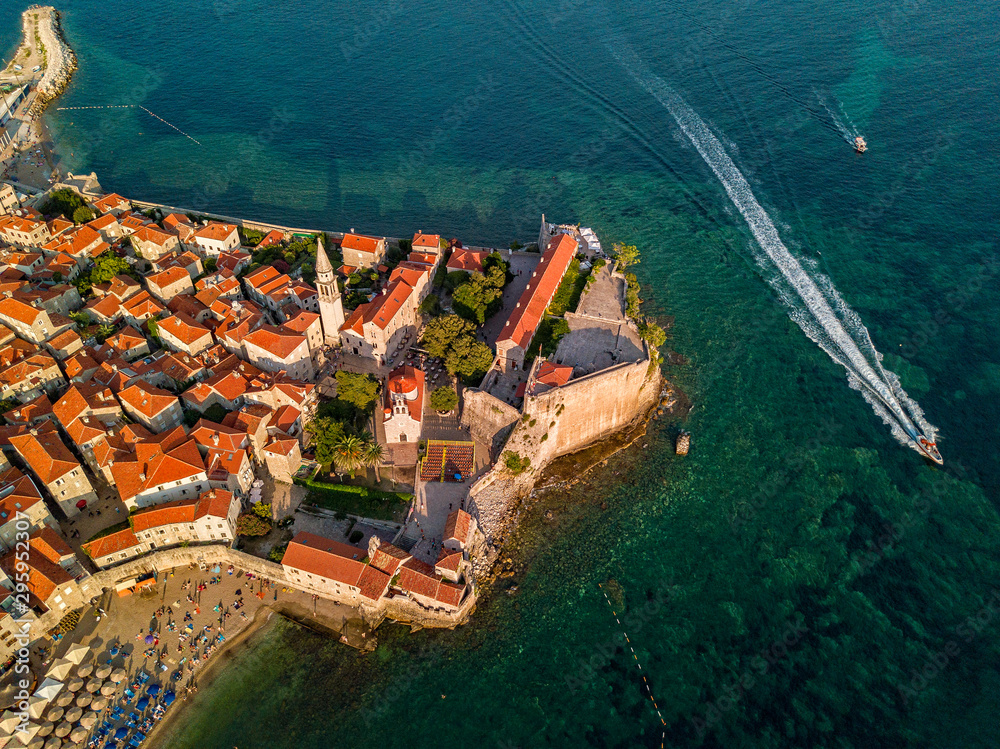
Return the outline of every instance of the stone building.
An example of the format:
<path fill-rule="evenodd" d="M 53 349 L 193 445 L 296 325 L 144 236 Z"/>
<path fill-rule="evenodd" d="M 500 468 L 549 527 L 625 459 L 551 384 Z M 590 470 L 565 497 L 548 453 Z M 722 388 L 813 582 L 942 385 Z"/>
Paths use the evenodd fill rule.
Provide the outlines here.
<path fill-rule="evenodd" d="M 383 424 L 387 443 L 418 442 L 420 438 L 423 420 L 422 415 L 425 398 L 425 375 L 423 371 L 407 364 L 390 372 L 385 388 Z"/>
<path fill-rule="evenodd" d="M 387 245 L 385 237 L 378 237 L 347 233 L 341 243 L 341 248 L 344 264 L 352 269 L 367 268 L 375 268 L 385 258 L 387 251 Z"/>
<path fill-rule="evenodd" d="M 120 392 L 118 396 L 126 413 L 133 419 L 141 423 L 152 432 L 157 433 L 171 429 L 183 423 L 183 409 L 177 397 L 169 392 L 146 383 L 140 380 Z"/>
<path fill-rule="evenodd" d="M 319 308 L 325 342 L 330 345 L 339 344 L 341 339 L 340 330 L 345 321 L 345 316 L 338 282 L 332 265 L 324 249 L 322 237 L 318 241 L 316 260 L 316 279 L 315 283 L 319 297 Z"/>
<path fill-rule="evenodd" d="M 26 430 L 21 434 L 10 437 L 10 442 L 27 465 L 68 517 L 73 517 L 89 504 L 97 500 L 97 495 L 83 467 L 66 446 L 55 425 L 49 421 L 41 425 Z"/>
<path fill-rule="evenodd" d="M 292 484 L 294 475 L 301 464 L 301 452 L 299 441 L 292 437 L 285 437 L 278 434 L 262 449 L 261 454 L 268 470 L 274 480 L 288 484 Z"/>

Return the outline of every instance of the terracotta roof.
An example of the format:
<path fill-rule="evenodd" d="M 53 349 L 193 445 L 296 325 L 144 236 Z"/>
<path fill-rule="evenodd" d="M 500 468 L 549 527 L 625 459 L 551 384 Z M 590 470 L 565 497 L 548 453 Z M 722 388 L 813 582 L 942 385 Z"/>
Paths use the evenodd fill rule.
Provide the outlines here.
<path fill-rule="evenodd" d="M 144 491 L 159 486 L 192 479 L 199 474 L 207 472 L 196 442 L 192 439 L 188 439 L 179 445 L 171 447 L 169 441 L 161 446 L 154 439 L 135 443 L 135 460 L 115 462 L 111 469 L 115 484 L 124 502 Z M 181 435 L 183 435 L 183 428 L 177 427 Z M 167 433 L 172 436 L 176 430 Z"/>
<path fill-rule="evenodd" d="M 272 424 L 283 432 L 288 433 L 295 424 L 301 418 L 301 411 L 297 408 L 289 404 L 286 404 L 277 409 Z"/>
<path fill-rule="evenodd" d="M 158 246 L 163 247 L 171 241 L 177 239 L 176 235 L 168 233 L 152 225 L 145 225 L 135 231 L 132 236 L 136 241 L 151 243 Z"/>
<path fill-rule="evenodd" d="M 243 449 L 247 443 L 247 433 L 242 430 L 207 420 L 202 417 L 192 429 L 190 435 L 198 444 L 209 449 L 216 448 L 232 451 Z"/>
<path fill-rule="evenodd" d="M 381 543 L 375 551 L 371 558 L 371 565 L 391 576 L 395 573 L 399 566 L 412 556 L 408 553 L 390 543 Z"/>
<path fill-rule="evenodd" d="M 472 520 L 471 515 L 463 510 L 455 510 L 447 516 L 444 532 L 443 541 L 451 539 L 455 539 L 464 545 L 468 543 Z"/>
<path fill-rule="evenodd" d="M 451 271 L 483 272 L 483 262 L 491 253 L 484 251 L 474 251 L 461 248 L 456 248 L 453 252 L 447 263 L 446 268 Z"/>
<path fill-rule="evenodd" d="M 442 547 L 435 565 L 435 569 L 445 569 L 457 573 L 464 558 L 464 555 L 462 551 L 455 550 Z"/>
<path fill-rule="evenodd" d="M 110 389 L 102 386 L 99 382 L 92 382 L 73 384 L 53 406 L 52 411 L 61 424 L 65 427 L 83 414 L 106 409 L 120 410 L 120 406 Z"/>
<path fill-rule="evenodd" d="M 196 343 L 211 335 L 211 331 L 186 314 L 182 312 L 158 321 L 157 325 L 160 331 L 168 334 L 188 346 Z"/>
<path fill-rule="evenodd" d="M 3 414 L 4 418 L 8 424 L 14 424 L 29 425 L 46 417 L 53 414 L 53 407 L 47 395 L 43 394 L 33 400 L 27 403 L 19 405 Z"/>
<path fill-rule="evenodd" d="M 396 585 L 401 589 L 456 607 L 461 603 L 464 587 L 449 582 L 439 578 L 433 567 L 412 557 L 400 569 Z"/>
<path fill-rule="evenodd" d="M 95 560 L 111 555 L 116 554 L 139 545 L 139 541 L 133 530 L 129 528 L 108 535 L 90 542 L 82 544 L 81 548 L 89 554 Z"/>
<path fill-rule="evenodd" d="M 318 314 L 304 310 L 300 310 L 296 316 L 286 321 L 282 326 L 283 328 L 302 334 L 315 322 L 321 318 Z"/>
<path fill-rule="evenodd" d="M 102 319 L 106 319 L 113 320 L 121 314 L 121 302 L 117 296 L 109 294 L 101 298 L 89 301 L 85 307 L 85 311 L 89 312 L 92 311 Z"/>
<path fill-rule="evenodd" d="M 95 200 L 92 204 L 94 208 L 103 213 L 113 209 L 121 207 L 126 208 L 130 207 L 128 201 L 116 193 L 112 193 L 104 196 L 102 198 Z"/>
<path fill-rule="evenodd" d="M 372 254 L 376 252 L 379 244 L 383 238 L 356 234 L 346 233 L 341 243 L 341 249 L 351 249 Z"/>
<path fill-rule="evenodd" d="M 11 467 L 0 475 L 0 493 L 10 488 L 9 493 L 4 494 L 0 500 L 0 526 L 15 519 L 18 512 L 24 512 L 42 500 L 41 494 L 31 478 L 27 476 L 15 467 Z"/>
<path fill-rule="evenodd" d="M 139 347 L 147 341 L 145 337 L 139 330 L 129 325 L 107 339 L 106 342 L 120 351 L 124 352 L 134 348 Z"/>
<path fill-rule="evenodd" d="M 274 229 L 270 230 L 255 247 L 260 248 L 265 248 L 274 244 L 277 244 L 283 241 L 285 235 L 281 231 Z"/>
<path fill-rule="evenodd" d="M 133 411 L 140 413 L 149 418 L 169 409 L 172 405 L 178 402 L 177 397 L 167 391 L 149 384 L 143 381 L 139 381 L 119 393 L 119 399 L 125 404 L 131 407 Z"/>
<path fill-rule="evenodd" d="M 131 316 L 137 318 L 147 316 L 155 316 L 162 312 L 164 308 L 148 291 L 142 290 L 137 294 L 122 302 L 122 308 Z"/>
<path fill-rule="evenodd" d="M 27 562 L 27 579 L 25 584 L 30 594 L 40 602 L 44 604 L 52 594 L 58 586 L 71 582 L 72 578 L 62 567 L 51 561 L 41 554 L 29 554 Z M 9 576 L 21 583 L 22 579 L 15 567 L 17 553 L 13 551 L 0 559 L 0 565 Z M 34 549 L 34 545 L 29 541 L 30 546 Z"/>
<path fill-rule="evenodd" d="M 381 571 L 361 562 L 366 555 L 363 549 L 338 542 L 305 532 L 300 532 L 290 541 L 282 561 L 282 565 L 324 578 L 359 588 L 361 595 L 371 600 L 376 600 L 383 595 L 390 581 L 390 576 Z"/>
<path fill-rule="evenodd" d="M 87 223 L 86 225 L 96 230 L 106 229 L 112 225 L 117 223 L 117 218 L 112 214 L 105 214 Z"/>
<path fill-rule="evenodd" d="M 386 417 L 390 418 L 393 401 L 392 395 L 401 396 L 415 392 L 415 398 L 405 401 L 411 418 L 418 422 L 422 421 L 422 415 L 425 391 L 425 372 L 409 365 L 403 365 L 390 372 L 387 381 L 385 391 L 385 399 Z"/>
<path fill-rule="evenodd" d="M 8 317 L 27 325 L 32 325 L 39 316 L 45 311 L 35 307 L 16 297 L 5 297 L 0 300 L 0 316 Z"/>
<path fill-rule="evenodd" d="M 191 279 L 190 275 L 184 267 L 178 266 L 172 266 L 158 273 L 146 277 L 147 284 L 155 286 L 161 290 L 179 282 L 183 282 L 190 283 Z"/>
<path fill-rule="evenodd" d="M 47 485 L 75 469 L 80 468 L 80 464 L 65 445 L 54 424 L 48 421 L 30 430 L 26 429 L 19 435 L 10 437 L 11 443 L 43 483 Z"/>
<path fill-rule="evenodd" d="M 572 366 L 556 364 L 547 360 L 542 362 L 536 372 L 535 381 L 539 383 L 553 387 L 559 387 L 568 383 L 572 376 L 573 370 Z"/>
<path fill-rule="evenodd" d="M 550 302 L 578 248 L 577 241 L 565 233 L 552 238 L 549 244 L 526 287 L 505 325 L 496 343 L 508 341 L 526 350 Z"/>
<path fill-rule="evenodd" d="M 131 517 L 134 531 L 140 533 L 155 528 L 177 523 L 189 523 L 206 516 L 227 518 L 233 494 L 223 489 L 214 489 L 200 495 L 197 499 L 185 499 L 168 502 L 134 513 Z"/>
<path fill-rule="evenodd" d="M 288 456 L 292 454 L 298 444 L 297 439 L 285 436 L 276 436 L 263 448 L 263 452 L 271 453 L 275 455 Z"/>
<path fill-rule="evenodd" d="M 436 234 L 427 234 L 419 232 L 414 234 L 412 241 L 412 247 L 417 248 L 433 248 L 436 252 L 440 247 L 440 235 Z"/>
<path fill-rule="evenodd" d="M 218 241 L 223 241 L 237 231 L 237 227 L 235 225 L 213 222 L 195 231 L 195 236 L 199 238 Z"/>
<path fill-rule="evenodd" d="M 305 336 L 266 323 L 243 337 L 243 341 L 272 354 L 277 358 L 284 361 L 306 341 Z"/>
<path fill-rule="evenodd" d="M 74 554 L 64 538 L 47 525 L 43 525 L 40 529 L 31 535 L 30 544 L 33 549 L 50 561 L 57 564 L 64 558 Z"/>

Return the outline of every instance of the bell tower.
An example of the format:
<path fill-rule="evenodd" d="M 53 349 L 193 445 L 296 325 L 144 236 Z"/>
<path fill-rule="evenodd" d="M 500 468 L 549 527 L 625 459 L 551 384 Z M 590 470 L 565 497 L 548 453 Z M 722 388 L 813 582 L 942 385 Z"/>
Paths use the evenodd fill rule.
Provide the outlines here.
<path fill-rule="evenodd" d="M 330 261 L 324 249 L 322 235 L 318 240 L 316 260 L 316 283 L 319 299 L 319 307 L 325 342 L 330 345 L 338 345 L 340 341 L 340 328 L 345 322 L 342 300 L 334 270 Z"/>

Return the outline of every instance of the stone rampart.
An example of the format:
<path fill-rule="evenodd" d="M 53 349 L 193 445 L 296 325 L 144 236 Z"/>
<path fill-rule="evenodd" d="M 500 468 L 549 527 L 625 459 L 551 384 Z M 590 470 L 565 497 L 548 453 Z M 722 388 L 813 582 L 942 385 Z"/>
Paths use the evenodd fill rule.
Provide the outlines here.
<path fill-rule="evenodd" d="M 513 427 L 521 417 L 520 411 L 482 390 L 465 389 L 463 398 L 464 402 L 461 419 L 461 425 L 469 430 L 471 435 L 476 442 L 489 446 L 491 453 L 491 458 L 495 460 Z"/>

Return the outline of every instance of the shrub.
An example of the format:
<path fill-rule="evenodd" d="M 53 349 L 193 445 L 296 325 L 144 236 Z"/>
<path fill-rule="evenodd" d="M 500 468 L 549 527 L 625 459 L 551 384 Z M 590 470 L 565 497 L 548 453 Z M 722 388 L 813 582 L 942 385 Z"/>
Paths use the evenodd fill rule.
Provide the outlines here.
<path fill-rule="evenodd" d="M 252 505 L 251 510 L 253 514 L 263 519 L 270 521 L 272 518 L 272 511 L 270 503 L 257 502 Z"/>
<path fill-rule="evenodd" d="M 528 469 L 531 464 L 530 458 L 527 456 L 521 457 L 517 452 L 511 451 L 506 451 L 503 457 L 504 465 L 509 472 L 515 475 L 519 475 Z"/>
<path fill-rule="evenodd" d="M 271 522 L 253 513 L 242 513 L 237 520 L 237 534 L 242 536 L 255 537 L 263 536 L 270 532 L 271 528 Z"/>
<path fill-rule="evenodd" d="M 268 558 L 269 560 L 280 564 L 287 549 L 288 543 L 273 547 L 268 554 Z"/>
<path fill-rule="evenodd" d="M 349 537 L 349 541 L 351 544 L 355 544 L 363 538 L 364 534 L 361 530 L 356 530 L 351 533 Z"/>

